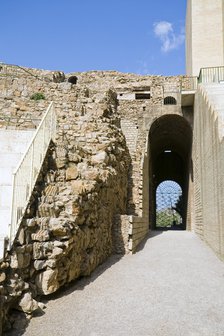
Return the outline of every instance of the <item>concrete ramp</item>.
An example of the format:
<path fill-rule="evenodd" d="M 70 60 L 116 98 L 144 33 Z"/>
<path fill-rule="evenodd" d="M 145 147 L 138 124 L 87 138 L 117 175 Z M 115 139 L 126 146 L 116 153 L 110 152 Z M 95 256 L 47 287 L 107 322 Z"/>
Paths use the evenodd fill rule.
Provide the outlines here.
<path fill-rule="evenodd" d="M 10 221 L 10 214 L 12 194 L 12 181 L 13 173 L 15 169 L 19 163 L 28 146 L 29 142 L 30 142 L 35 130 L 29 130 L 25 131 L 21 130 L 0 130 L 0 258 L 3 250 L 4 239 L 8 234 L 9 227 Z"/>
<path fill-rule="evenodd" d="M 150 234 L 150 237 L 140 251 L 133 256 L 127 255 L 119 260 L 119 256 L 113 256 L 95 270 L 91 276 L 80 280 L 56 294 L 48 301 L 45 313 L 32 319 L 26 330 L 15 330 L 12 335 L 37 336 L 55 335 L 62 336 L 180 336 L 223 336 L 224 326 L 223 312 L 224 308 L 224 287 L 223 280 L 224 268 L 223 264 L 203 242 L 195 234 L 184 231 L 171 231 L 163 232 L 157 231 Z M 22 326 L 21 321 L 18 325 Z"/>

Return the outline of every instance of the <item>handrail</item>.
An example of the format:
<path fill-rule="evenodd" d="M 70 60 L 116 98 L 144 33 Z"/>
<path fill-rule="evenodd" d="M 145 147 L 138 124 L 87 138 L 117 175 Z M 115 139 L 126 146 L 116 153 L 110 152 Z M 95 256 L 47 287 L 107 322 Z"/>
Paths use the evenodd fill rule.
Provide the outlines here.
<path fill-rule="evenodd" d="M 20 162 L 15 170 L 13 174 L 13 186 L 11 206 L 11 218 L 9 228 L 9 248 L 10 248 L 15 238 L 16 234 L 26 210 L 36 182 L 48 149 L 51 140 L 55 140 L 56 130 L 56 116 L 54 110 L 53 102 L 51 102 L 38 127 L 27 149 Z"/>
<path fill-rule="evenodd" d="M 199 78 L 199 83 L 205 83 L 203 84 L 210 83 L 219 83 L 220 81 L 224 81 L 224 66 L 218 66 L 216 67 L 212 67 L 202 68 L 200 69 Z"/>

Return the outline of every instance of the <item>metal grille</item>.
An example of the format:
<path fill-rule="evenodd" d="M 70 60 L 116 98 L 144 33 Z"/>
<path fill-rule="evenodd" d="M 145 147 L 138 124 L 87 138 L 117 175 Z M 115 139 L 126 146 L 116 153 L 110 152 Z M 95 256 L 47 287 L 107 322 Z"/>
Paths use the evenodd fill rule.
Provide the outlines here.
<path fill-rule="evenodd" d="M 156 191 L 156 228 L 182 228 L 182 190 L 178 183 L 170 180 L 166 180 L 159 184 Z"/>

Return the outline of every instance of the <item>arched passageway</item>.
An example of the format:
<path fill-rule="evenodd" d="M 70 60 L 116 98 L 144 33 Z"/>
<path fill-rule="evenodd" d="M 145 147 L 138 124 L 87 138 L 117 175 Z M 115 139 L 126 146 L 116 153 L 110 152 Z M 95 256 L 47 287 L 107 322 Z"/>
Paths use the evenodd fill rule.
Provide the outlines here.
<path fill-rule="evenodd" d="M 188 188 L 190 171 L 191 157 L 192 133 L 192 128 L 186 119 L 180 115 L 169 114 L 156 119 L 151 126 L 149 134 L 149 145 L 150 151 L 149 155 L 150 181 L 149 203 L 150 217 L 150 225 L 152 229 L 161 228 L 159 223 L 157 209 L 159 212 L 161 206 L 158 200 L 159 191 L 163 183 L 170 181 L 177 184 L 181 190 L 179 204 L 179 206 L 181 201 L 181 219 L 177 228 L 186 229 L 186 223 L 188 199 Z M 172 225 L 167 222 L 167 226 L 174 228 L 177 223 L 178 215 L 177 205 L 174 201 L 174 195 L 170 202 L 167 212 L 172 213 L 173 221 Z M 166 197 L 170 197 L 168 194 Z"/>

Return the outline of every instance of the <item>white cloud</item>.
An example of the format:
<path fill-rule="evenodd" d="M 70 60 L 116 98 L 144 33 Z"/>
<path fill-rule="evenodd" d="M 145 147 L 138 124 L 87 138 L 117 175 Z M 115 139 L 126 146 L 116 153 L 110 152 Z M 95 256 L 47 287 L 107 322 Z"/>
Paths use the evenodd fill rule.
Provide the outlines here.
<path fill-rule="evenodd" d="M 161 21 L 153 24 L 154 32 L 155 36 L 160 39 L 161 43 L 162 43 L 161 48 L 161 50 L 165 53 L 177 48 L 184 43 L 185 38 L 184 29 L 181 29 L 181 32 L 178 34 L 175 33 L 173 28 L 173 24 L 169 22 L 165 21 Z"/>

